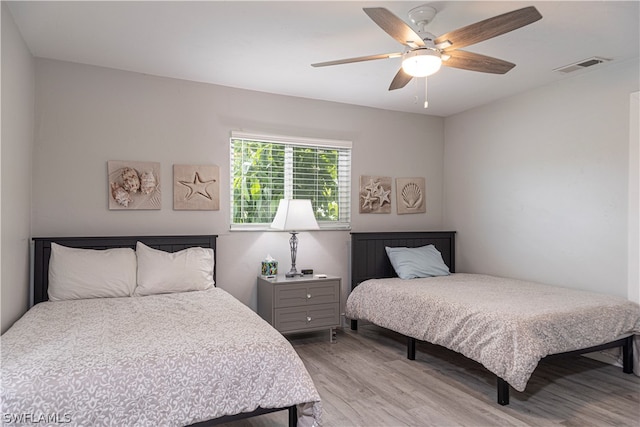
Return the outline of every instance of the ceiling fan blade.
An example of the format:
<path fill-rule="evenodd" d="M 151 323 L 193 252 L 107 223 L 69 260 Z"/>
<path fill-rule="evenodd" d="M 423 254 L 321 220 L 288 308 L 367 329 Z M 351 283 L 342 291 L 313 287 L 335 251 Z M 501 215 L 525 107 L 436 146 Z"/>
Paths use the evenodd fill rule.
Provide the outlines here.
<path fill-rule="evenodd" d="M 408 84 L 411 80 L 413 77 L 405 72 L 401 67 L 399 70 L 392 81 L 392 82 L 389 88 L 389 91 L 398 89 L 402 88 Z"/>
<path fill-rule="evenodd" d="M 454 30 L 436 38 L 434 42 L 436 46 L 448 41 L 452 45 L 444 49 L 456 49 L 471 45 L 503 34 L 514 30 L 532 23 L 542 18 L 542 16 L 535 7 L 531 6 L 500 15 Z"/>
<path fill-rule="evenodd" d="M 375 8 L 363 8 L 364 12 L 380 27 L 392 37 L 400 43 L 412 48 L 423 47 L 425 46 L 424 42 L 420 36 L 409 26 L 403 21 L 395 15 L 385 8 L 377 7 Z"/>
<path fill-rule="evenodd" d="M 396 52 L 398 53 L 393 53 L 373 55 L 358 57 L 344 59 L 324 62 L 311 64 L 311 66 L 316 67 L 320 67 L 350 63 L 366 61 L 372 60 L 393 58 L 402 56 L 402 52 Z"/>
<path fill-rule="evenodd" d="M 450 57 L 441 63 L 445 66 L 452 67 L 466 70 L 497 74 L 504 74 L 513 68 L 515 64 L 503 60 L 475 53 L 456 50 L 446 51 L 446 55 L 450 55 Z"/>

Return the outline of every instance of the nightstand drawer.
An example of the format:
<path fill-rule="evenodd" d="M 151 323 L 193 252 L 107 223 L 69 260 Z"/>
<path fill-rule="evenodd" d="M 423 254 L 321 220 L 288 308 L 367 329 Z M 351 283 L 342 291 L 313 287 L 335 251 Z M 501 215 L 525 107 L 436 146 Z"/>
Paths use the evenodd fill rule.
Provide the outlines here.
<path fill-rule="evenodd" d="M 339 326 L 339 303 L 315 305 L 312 307 L 299 307 L 281 308 L 275 310 L 275 316 L 274 327 L 281 332 L 301 331 L 315 328 L 330 327 L 335 327 Z"/>
<path fill-rule="evenodd" d="M 321 283 L 278 286 L 275 287 L 275 297 L 274 304 L 276 308 L 289 307 L 299 307 L 313 305 L 339 302 L 339 294 L 340 290 L 339 281 L 328 281 Z"/>
<path fill-rule="evenodd" d="M 257 309 L 259 315 L 282 333 L 295 333 L 328 329 L 330 333 L 330 341 L 333 341 L 333 329 L 339 327 L 341 323 L 340 309 L 341 278 L 333 276 L 325 277 L 303 276 L 304 277 L 287 278 L 283 275 L 271 278 L 258 277 L 258 302 Z"/>

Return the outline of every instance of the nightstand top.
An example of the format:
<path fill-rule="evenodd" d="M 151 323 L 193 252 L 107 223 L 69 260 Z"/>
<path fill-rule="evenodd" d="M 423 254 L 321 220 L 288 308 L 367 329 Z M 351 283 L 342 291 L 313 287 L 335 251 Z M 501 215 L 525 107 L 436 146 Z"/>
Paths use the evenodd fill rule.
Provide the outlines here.
<path fill-rule="evenodd" d="M 305 275 L 288 278 L 283 274 L 282 275 L 278 275 L 274 278 L 270 278 L 267 276 L 257 276 L 261 279 L 273 283 L 277 283 L 279 284 L 309 282 L 317 281 L 336 280 L 340 280 L 340 277 L 329 275 L 325 277 L 320 278 L 313 275 Z"/>

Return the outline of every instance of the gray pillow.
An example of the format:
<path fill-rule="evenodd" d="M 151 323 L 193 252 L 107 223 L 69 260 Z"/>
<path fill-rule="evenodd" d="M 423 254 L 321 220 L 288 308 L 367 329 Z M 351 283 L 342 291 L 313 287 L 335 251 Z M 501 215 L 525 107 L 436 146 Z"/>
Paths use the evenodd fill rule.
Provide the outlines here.
<path fill-rule="evenodd" d="M 397 275 L 402 279 L 408 279 L 424 277 L 445 276 L 450 274 L 449 269 L 443 260 L 440 252 L 432 245 L 428 245 L 416 248 L 398 247 L 385 247 L 386 252 Z"/>

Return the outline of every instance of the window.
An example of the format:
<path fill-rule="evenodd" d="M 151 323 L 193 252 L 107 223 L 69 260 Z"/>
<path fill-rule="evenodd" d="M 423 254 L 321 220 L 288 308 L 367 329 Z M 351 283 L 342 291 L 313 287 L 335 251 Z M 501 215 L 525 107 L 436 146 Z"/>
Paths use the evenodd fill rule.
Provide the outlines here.
<path fill-rule="evenodd" d="M 310 199 L 320 228 L 337 229 L 345 229 L 350 227 L 350 194 L 351 142 L 261 135 L 242 132 L 232 132 L 231 138 L 230 159 L 231 229 L 265 229 L 269 227 L 275 215 L 280 199 Z"/>

